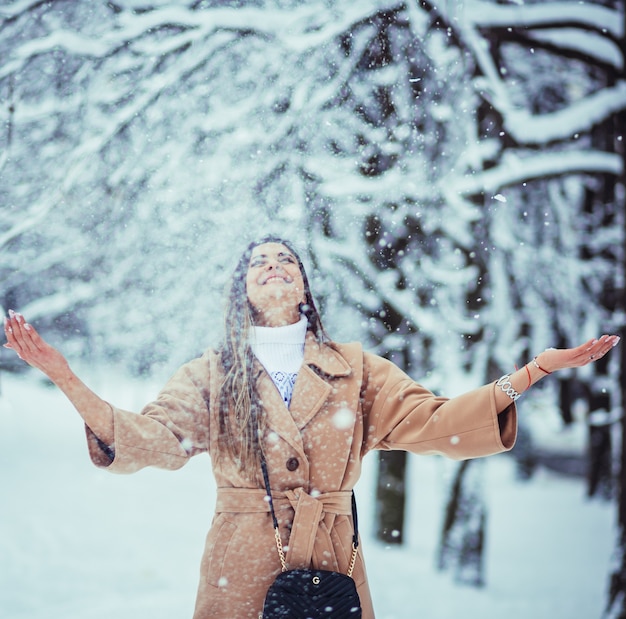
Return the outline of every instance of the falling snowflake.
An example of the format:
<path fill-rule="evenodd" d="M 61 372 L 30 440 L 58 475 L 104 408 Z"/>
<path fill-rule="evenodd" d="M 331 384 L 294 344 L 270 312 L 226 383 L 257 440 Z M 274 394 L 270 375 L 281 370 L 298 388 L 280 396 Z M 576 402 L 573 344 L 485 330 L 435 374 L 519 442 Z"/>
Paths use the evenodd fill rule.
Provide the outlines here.
<path fill-rule="evenodd" d="M 354 420 L 354 414 L 350 409 L 344 408 L 338 411 L 333 417 L 332 422 L 335 427 L 340 430 L 347 429 L 353 426 Z"/>

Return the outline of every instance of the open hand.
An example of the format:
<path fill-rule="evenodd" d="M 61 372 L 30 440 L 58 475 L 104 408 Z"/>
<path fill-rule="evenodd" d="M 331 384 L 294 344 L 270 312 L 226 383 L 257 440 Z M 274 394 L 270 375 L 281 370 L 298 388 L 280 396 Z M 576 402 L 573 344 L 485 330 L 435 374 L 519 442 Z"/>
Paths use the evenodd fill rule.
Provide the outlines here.
<path fill-rule="evenodd" d="M 581 367 L 598 360 L 605 356 L 609 351 L 619 343 L 620 337 L 616 335 L 603 335 L 599 338 L 590 340 L 577 347 L 568 349 L 548 349 L 542 352 L 536 358 L 539 365 L 544 371 L 551 372 L 563 369 L 570 368 Z"/>
<path fill-rule="evenodd" d="M 41 371 L 52 379 L 62 373 L 68 366 L 66 359 L 60 352 L 45 342 L 31 324 L 26 322 L 22 315 L 10 310 L 8 318 L 4 317 L 4 328 L 7 341 L 4 347 L 13 350 L 19 358 Z"/>

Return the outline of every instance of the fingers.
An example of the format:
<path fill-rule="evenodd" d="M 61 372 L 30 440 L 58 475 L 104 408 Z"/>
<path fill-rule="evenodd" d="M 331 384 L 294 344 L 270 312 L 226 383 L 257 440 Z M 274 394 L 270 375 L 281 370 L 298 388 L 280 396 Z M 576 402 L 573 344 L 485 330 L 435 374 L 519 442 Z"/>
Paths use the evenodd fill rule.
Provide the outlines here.
<path fill-rule="evenodd" d="M 606 334 L 597 339 L 591 340 L 582 346 L 582 350 L 580 354 L 579 353 L 581 365 L 586 365 L 602 358 L 614 347 L 619 343 L 620 337 L 616 335 L 608 335 Z"/>
<path fill-rule="evenodd" d="M 9 310 L 9 318 L 4 318 L 5 335 L 7 339 L 7 346 L 15 351 L 21 359 L 23 358 L 22 354 L 21 337 L 21 327 L 19 323 L 18 316 L 13 310 Z"/>
<path fill-rule="evenodd" d="M 574 367 L 581 367 L 602 359 L 610 350 L 619 344 L 620 339 L 618 335 L 606 335 L 606 334 L 596 339 L 590 340 L 574 349 L 575 353 L 572 360 Z"/>
<path fill-rule="evenodd" d="M 34 339 L 38 336 L 32 326 L 27 323 L 22 315 L 10 310 L 9 317 L 4 317 L 4 329 L 7 342 L 4 346 L 15 351 L 18 356 L 23 360 L 27 360 L 27 357 L 38 349 L 37 343 Z"/>
<path fill-rule="evenodd" d="M 19 327 L 13 324 L 13 315 L 10 315 L 10 318 L 4 317 L 4 326 L 5 334 L 7 342 L 4 346 L 7 348 L 14 350 L 20 359 L 23 359 L 21 348 L 18 337 L 20 336 L 16 331 Z"/>
<path fill-rule="evenodd" d="M 13 350 L 20 358 L 31 366 L 43 372 L 54 382 L 60 376 L 67 372 L 68 366 L 67 362 L 61 353 L 44 341 L 32 325 L 28 324 L 21 314 L 11 311 L 8 318 L 4 317 L 4 325 L 7 342 L 5 346 Z"/>

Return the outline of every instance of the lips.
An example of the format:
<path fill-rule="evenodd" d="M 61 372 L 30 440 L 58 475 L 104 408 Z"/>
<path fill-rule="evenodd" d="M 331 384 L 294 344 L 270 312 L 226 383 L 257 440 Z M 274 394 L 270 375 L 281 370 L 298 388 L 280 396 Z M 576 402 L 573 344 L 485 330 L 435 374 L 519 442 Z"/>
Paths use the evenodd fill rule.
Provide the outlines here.
<path fill-rule="evenodd" d="M 263 284 L 266 284 L 270 282 L 275 280 L 279 280 L 285 283 L 291 283 L 291 278 L 282 276 L 277 274 L 272 274 L 263 281 Z"/>

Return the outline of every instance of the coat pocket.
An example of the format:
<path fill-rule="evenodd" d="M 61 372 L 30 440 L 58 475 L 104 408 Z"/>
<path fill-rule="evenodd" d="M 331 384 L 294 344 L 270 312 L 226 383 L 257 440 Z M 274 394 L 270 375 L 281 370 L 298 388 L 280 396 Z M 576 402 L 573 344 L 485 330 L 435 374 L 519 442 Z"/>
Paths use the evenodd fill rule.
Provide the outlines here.
<path fill-rule="evenodd" d="M 231 546 L 237 527 L 234 523 L 227 521 L 224 514 L 219 514 L 211 528 L 207 536 L 203 560 L 202 563 L 203 579 L 211 585 L 215 587 L 223 587 L 228 584 L 223 582 L 225 565 L 228 560 L 235 560 L 235 553 L 232 552 Z"/>

